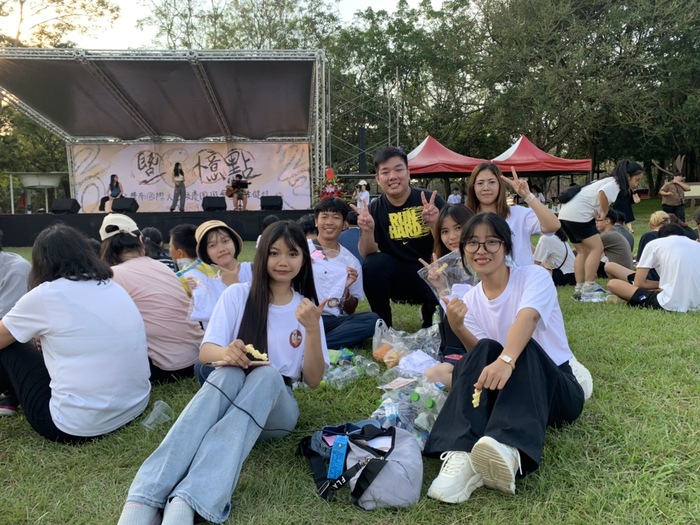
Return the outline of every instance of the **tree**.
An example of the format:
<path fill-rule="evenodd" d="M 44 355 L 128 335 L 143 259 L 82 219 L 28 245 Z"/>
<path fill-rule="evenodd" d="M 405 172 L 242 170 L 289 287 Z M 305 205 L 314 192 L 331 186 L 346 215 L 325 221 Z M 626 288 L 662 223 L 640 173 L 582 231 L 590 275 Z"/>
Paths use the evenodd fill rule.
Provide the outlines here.
<path fill-rule="evenodd" d="M 210 49 L 280 49 L 319 48 L 339 27 L 339 17 L 334 7 L 325 0 L 148 0 L 152 15 L 139 22 L 140 27 L 153 26 L 158 30 L 157 36 L 171 49 L 191 48 Z"/>
<path fill-rule="evenodd" d="M 5 26 L 14 28 L 12 34 L 0 35 L 2 45 L 40 47 L 59 47 L 66 44 L 64 38 L 72 32 L 85 33 L 111 25 L 119 16 L 119 7 L 110 0 L 3 0 L 0 4 L 0 17 L 5 18 Z"/>

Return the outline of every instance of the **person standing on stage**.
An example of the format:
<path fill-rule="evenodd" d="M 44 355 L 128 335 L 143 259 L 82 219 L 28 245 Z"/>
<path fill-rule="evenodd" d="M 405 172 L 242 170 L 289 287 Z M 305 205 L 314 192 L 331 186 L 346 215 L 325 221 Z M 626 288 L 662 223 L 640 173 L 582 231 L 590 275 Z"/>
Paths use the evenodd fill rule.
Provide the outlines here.
<path fill-rule="evenodd" d="M 185 175 L 180 163 L 176 161 L 173 171 L 173 176 L 174 190 L 172 202 L 170 208 L 170 212 L 174 212 L 179 200 L 179 211 L 184 213 L 185 202 L 186 196 Z"/>
<path fill-rule="evenodd" d="M 234 210 L 243 211 L 247 210 L 248 188 L 250 183 L 246 180 L 244 180 L 242 174 L 237 174 L 234 180 L 232 180 L 229 187 L 231 188 L 229 195 L 229 190 L 227 187 L 227 196 L 233 196 L 234 206 Z"/>

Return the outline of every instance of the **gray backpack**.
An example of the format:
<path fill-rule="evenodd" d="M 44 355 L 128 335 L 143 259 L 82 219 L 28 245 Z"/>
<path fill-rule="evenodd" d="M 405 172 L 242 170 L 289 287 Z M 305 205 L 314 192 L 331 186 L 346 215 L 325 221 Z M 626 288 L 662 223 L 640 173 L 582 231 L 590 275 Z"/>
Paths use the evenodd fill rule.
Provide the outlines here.
<path fill-rule="evenodd" d="M 398 508 L 412 506 L 419 500 L 422 485 L 423 473 L 423 465 L 420 447 L 410 432 L 397 427 L 379 428 L 373 425 L 367 425 L 358 430 L 352 429 L 350 433 L 336 434 L 347 436 L 347 446 L 342 474 L 335 479 L 329 479 L 326 460 L 331 454 L 317 451 L 319 440 L 312 438 L 303 438 L 298 451 L 309 460 L 320 497 L 329 500 L 334 499 L 334 494 L 344 486 L 349 485 L 353 502 L 366 510 L 373 510 L 377 508 Z M 313 439 L 314 448 L 310 446 Z"/>

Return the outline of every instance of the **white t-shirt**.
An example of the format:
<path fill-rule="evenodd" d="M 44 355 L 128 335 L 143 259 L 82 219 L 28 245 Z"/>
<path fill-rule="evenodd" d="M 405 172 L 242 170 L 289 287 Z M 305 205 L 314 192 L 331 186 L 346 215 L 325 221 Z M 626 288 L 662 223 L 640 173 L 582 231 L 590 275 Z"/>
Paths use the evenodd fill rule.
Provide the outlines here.
<path fill-rule="evenodd" d="M 347 279 L 347 266 L 353 268 L 357 273 L 357 278 L 349 289 L 349 294 L 360 301 L 364 299 L 362 272 L 362 266 L 358 259 L 345 247 L 341 246 L 337 257 L 325 259 L 320 257 L 324 254 L 319 252 L 313 242 L 309 240 L 309 250 L 312 255 L 314 282 L 319 301 L 329 299 L 322 313 L 337 316 L 344 315 L 340 307 L 340 302 L 344 293 Z"/>
<path fill-rule="evenodd" d="M 183 369 L 191 365 L 198 359 L 199 347 L 203 333 L 198 323 L 189 319 L 190 303 L 177 276 L 163 264 L 145 256 L 128 260 L 113 267 L 114 276 L 113 280 L 124 288 L 135 302 L 143 318 L 145 324 L 148 344 L 148 355 L 155 365 L 162 370 L 171 371 Z"/>
<path fill-rule="evenodd" d="M 357 197 L 356 205 L 360 210 L 365 209 L 365 207 L 369 205 L 370 201 L 370 195 L 369 191 L 365 190 L 365 191 L 358 192 Z"/>
<path fill-rule="evenodd" d="M 681 312 L 692 310 L 700 310 L 700 268 L 697 264 L 700 259 L 700 243 L 683 236 L 674 235 L 653 240 L 647 244 L 636 268 L 655 268 L 660 277 L 659 286 L 662 290 L 657 297 L 658 304 L 666 310 Z"/>
<path fill-rule="evenodd" d="M 570 359 L 573 355 L 568 344 L 562 314 L 559 306 L 556 289 L 549 272 L 540 266 L 531 265 L 511 269 L 508 283 L 502 294 L 494 300 L 489 300 L 483 292 L 483 284 L 479 283 L 465 294 L 464 301 L 468 309 L 465 319 L 465 325 L 478 340 L 486 338 L 498 341 L 501 345 L 505 345 L 508 331 L 515 320 L 518 312 L 524 308 L 533 308 L 539 313 L 540 317 L 532 337 L 558 366 Z"/>
<path fill-rule="evenodd" d="M 452 193 L 448 196 L 447 201 L 448 204 L 460 204 L 462 203 L 462 199 L 460 195 Z"/>
<path fill-rule="evenodd" d="M 532 265 L 534 262 L 530 240 L 530 236 L 536 234 L 541 234 L 540 223 L 538 218 L 532 209 L 517 205 L 510 207 L 510 213 L 506 221 L 511 228 L 513 247 L 512 256 L 515 263 L 518 266 Z"/>
<path fill-rule="evenodd" d="M 287 305 L 270 305 L 268 313 L 268 357 L 272 365 L 283 375 L 296 380 L 300 378 L 303 363 L 305 340 L 305 330 L 302 324 L 296 319 L 296 309 L 303 299 L 302 295 L 296 292 L 292 300 Z M 213 343 L 220 346 L 227 346 L 237 338 L 245 306 L 251 287 L 251 283 L 238 283 L 230 286 L 225 290 L 213 311 L 203 339 L 202 343 Z M 329 360 L 322 322 L 319 318 L 319 323 L 324 361 L 327 367 Z M 302 336 L 301 344 L 296 347 L 292 346 L 292 334 L 298 330 Z"/>
<path fill-rule="evenodd" d="M 61 278 L 38 286 L 24 295 L 3 319 L 3 323 L 17 341 L 26 342 L 36 336 L 40 337 L 43 357 L 50 376 L 51 397 L 49 406 L 52 419 L 60 430 L 74 436 L 96 436 L 116 430 L 141 414 L 148 404 L 150 388 L 145 327 L 141 315 L 133 301 L 122 287 L 110 280 L 100 283 L 96 281 L 72 281 Z M 167 267 L 154 261 L 171 274 Z"/>
<path fill-rule="evenodd" d="M 613 177 L 606 177 L 583 187 L 579 193 L 569 202 L 562 204 L 558 215 L 559 219 L 567 220 L 573 222 L 586 223 L 594 219 L 601 212 L 599 194 L 600 190 L 604 192 L 609 203 L 615 202 L 620 191 L 619 185 Z"/>
<path fill-rule="evenodd" d="M 31 270 L 31 265 L 22 256 L 10 252 L 0 251 L 0 319 L 12 308 L 19 298 L 27 292 L 28 288 L 28 277 Z"/>
<path fill-rule="evenodd" d="M 574 262 L 575 256 L 569 244 L 560 240 L 556 235 L 542 235 L 538 241 L 534 254 L 534 261 L 548 265 L 552 269 L 559 269 L 562 273 L 567 274 L 574 273 Z"/>

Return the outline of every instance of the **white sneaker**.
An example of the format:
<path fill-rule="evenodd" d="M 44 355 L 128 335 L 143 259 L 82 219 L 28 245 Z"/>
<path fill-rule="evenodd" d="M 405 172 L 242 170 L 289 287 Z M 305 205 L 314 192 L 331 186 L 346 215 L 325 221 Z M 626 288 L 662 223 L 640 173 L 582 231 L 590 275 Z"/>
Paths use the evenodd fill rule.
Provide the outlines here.
<path fill-rule="evenodd" d="M 483 436 L 474 446 L 471 453 L 471 459 L 474 470 L 481 475 L 485 487 L 494 488 L 506 493 L 515 494 L 515 475 L 521 468 L 519 451 L 514 447 L 503 444 L 488 436 Z"/>
<path fill-rule="evenodd" d="M 481 475 L 475 472 L 468 453 L 463 451 L 449 451 L 441 454 L 440 459 L 444 461 L 439 474 L 432 483 L 427 493 L 428 497 L 447 503 L 459 503 L 467 501 L 474 490 L 484 485 Z"/>
<path fill-rule="evenodd" d="M 606 293 L 608 291 L 595 282 L 591 283 L 586 283 L 582 286 L 581 291 L 582 294 L 593 293 Z"/>

